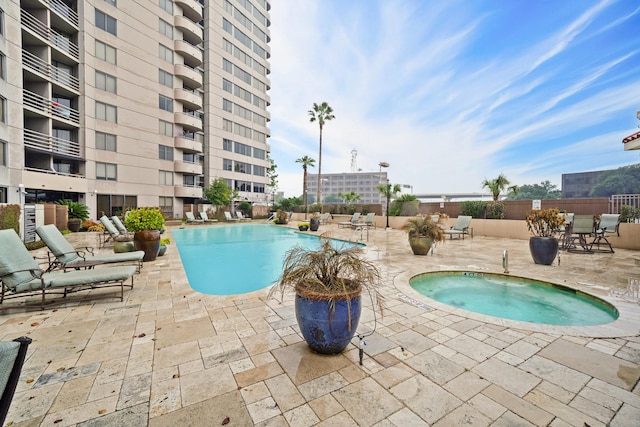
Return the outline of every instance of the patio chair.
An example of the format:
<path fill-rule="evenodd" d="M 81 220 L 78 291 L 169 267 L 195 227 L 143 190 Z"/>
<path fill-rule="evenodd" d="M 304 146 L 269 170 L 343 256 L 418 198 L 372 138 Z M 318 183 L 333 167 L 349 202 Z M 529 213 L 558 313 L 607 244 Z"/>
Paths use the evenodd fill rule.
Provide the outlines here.
<path fill-rule="evenodd" d="M 130 233 L 122 222 L 118 216 L 112 216 L 111 219 L 117 230 L 122 234 L 126 234 Z"/>
<path fill-rule="evenodd" d="M 11 341 L 0 341 L 0 425 L 5 425 L 4 422 L 17 386 L 22 368 L 25 360 L 28 346 L 32 343 L 32 339 L 26 336 L 22 336 Z"/>
<path fill-rule="evenodd" d="M 450 229 L 444 230 L 445 235 L 449 235 L 451 241 L 454 235 L 460 238 L 461 236 L 464 241 L 464 236 L 469 233 L 470 228 L 469 227 L 472 217 L 470 216 L 461 216 L 463 215 L 457 217 L 456 222 Z M 472 229 L 470 234 L 473 239 L 473 234 Z"/>
<path fill-rule="evenodd" d="M 91 268 L 99 264 L 121 263 L 128 262 L 136 266 L 138 273 L 142 267 L 144 251 L 140 251 L 119 253 L 110 253 L 94 255 L 94 251 L 92 247 L 86 247 L 81 250 L 74 248 L 64 236 L 60 232 L 55 225 L 51 224 L 37 227 L 36 232 L 47 246 L 50 252 L 48 253 L 49 261 L 48 272 L 56 268 L 69 269 Z"/>
<path fill-rule="evenodd" d="M 603 239 L 609 247 L 609 251 L 614 254 L 614 251 L 611 245 L 606 236 L 614 233 L 620 236 L 619 232 L 620 214 L 602 214 L 599 222 L 595 228 L 595 236 L 594 240 L 591 244 L 591 249 L 594 244 L 599 248 L 596 250 L 600 251 L 600 243 Z"/>
<path fill-rule="evenodd" d="M 216 222 L 219 220 L 215 219 L 212 219 L 208 218 L 208 216 L 206 212 L 202 211 L 199 214 L 201 218 L 205 223 L 212 222 Z"/>
<path fill-rule="evenodd" d="M 205 222 L 201 219 L 197 219 L 192 212 L 185 212 L 186 222 L 189 223 L 202 223 Z"/>
<path fill-rule="evenodd" d="M 571 228 L 571 241 L 568 248 L 568 252 L 575 252 L 592 253 L 591 246 L 587 241 L 587 237 L 593 236 L 594 232 L 594 215 L 574 215 L 574 217 Z"/>
<path fill-rule="evenodd" d="M 365 218 L 364 223 L 365 226 L 370 227 L 374 227 L 375 229 L 375 220 L 374 222 L 375 217 L 375 213 L 368 213 Z"/>
<path fill-rule="evenodd" d="M 338 222 L 338 224 L 339 228 L 346 227 L 352 227 L 358 224 L 360 217 L 361 213 L 355 212 L 352 216 L 350 221 L 344 221 Z"/>
<path fill-rule="evenodd" d="M 239 221 L 239 218 L 235 218 L 231 216 L 230 212 L 226 211 L 224 213 L 226 221 Z"/>
<path fill-rule="evenodd" d="M 236 211 L 236 215 L 239 220 L 242 221 L 248 221 L 252 219 L 253 218 L 245 217 L 241 211 Z"/>
<path fill-rule="evenodd" d="M 323 214 L 320 219 L 320 224 L 328 224 L 330 220 L 331 217 L 329 212 L 327 212 Z"/>
<path fill-rule="evenodd" d="M 124 301 L 124 292 L 125 282 L 131 279 L 131 289 L 133 285 L 133 276 L 136 270 L 135 266 L 128 265 L 122 266 L 107 266 L 96 269 L 46 272 L 42 270 L 26 248 L 15 231 L 11 229 L 0 230 L 0 280 L 2 284 L 2 289 L 0 295 L 0 305 L 6 300 L 24 297 L 39 297 L 39 303 L 35 304 L 25 303 L 25 306 L 35 305 L 44 310 L 46 295 L 62 295 L 63 299 L 69 294 L 84 290 L 93 290 L 105 287 L 120 287 L 120 300 Z M 112 297 L 112 293 L 106 295 L 100 294 L 94 296 L 92 292 L 91 297 L 101 298 Z"/>
<path fill-rule="evenodd" d="M 560 238 L 560 249 L 566 249 L 570 247 L 571 241 L 571 231 L 574 217 L 574 213 L 562 213 L 558 214 L 564 219 L 564 224 L 559 228 Z"/>
<path fill-rule="evenodd" d="M 101 248 L 105 247 L 108 242 L 113 241 L 133 241 L 133 233 L 122 233 L 117 229 L 112 221 L 104 214 L 99 220 L 105 228 L 105 232 L 103 234 L 99 235 L 100 241 L 99 245 Z"/>

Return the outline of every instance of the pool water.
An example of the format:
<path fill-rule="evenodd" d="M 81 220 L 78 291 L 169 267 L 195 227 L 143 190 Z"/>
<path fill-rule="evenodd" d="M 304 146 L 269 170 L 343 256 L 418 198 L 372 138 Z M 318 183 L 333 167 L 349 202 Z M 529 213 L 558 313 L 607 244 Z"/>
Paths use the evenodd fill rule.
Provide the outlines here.
<path fill-rule="evenodd" d="M 190 285 L 194 290 L 211 295 L 230 295 L 250 292 L 264 288 L 276 282 L 282 272 L 282 264 L 286 251 L 296 245 L 308 248 L 318 248 L 321 240 L 316 236 L 296 232 L 294 229 L 266 224 L 235 224 L 226 226 L 190 227 L 171 230 Z M 335 240 L 336 244 L 352 245 L 348 242 Z"/>
<path fill-rule="evenodd" d="M 535 280 L 496 274 L 467 272 L 437 272 L 422 274 L 411 279 L 410 284 L 419 293 L 442 303 L 470 311 L 508 319 L 545 324 L 573 326 L 599 325 L 614 321 L 618 316 L 617 310 L 609 304 L 595 297 L 561 286 Z"/>

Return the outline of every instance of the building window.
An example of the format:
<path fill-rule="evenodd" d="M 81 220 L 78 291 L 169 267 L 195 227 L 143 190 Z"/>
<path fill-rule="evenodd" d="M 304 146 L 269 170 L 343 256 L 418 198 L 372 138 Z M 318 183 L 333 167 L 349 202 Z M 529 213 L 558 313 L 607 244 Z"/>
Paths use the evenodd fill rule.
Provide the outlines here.
<path fill-rule="evenodd" d="M 118 5 L 115 3 L 117 3 L 116 0 L 104 0 L 108 3 L 114 6 Z"/>
<path fill-rule="evenodd" d="M 228 151 L 232 151 L 233 142 L 231 140 L 227 139 L 223 139 L 223 150 Z"/>
<path fill-rule="evenodd" d="M 256 165 L 253 165 L 253 175 L 260 176 L 266 176 L 266 171 L 265 167 Z"/>
<path fill-rule="evenodd" d="M 263 183 L 253 183 L 253 192 L 256 193 L 265 193 L 265 184 Z"/>
<path fill-rule="evenodd" d="M 160 170 L 159 173 L 159 184 L 162 185 L 167 185 L 172 186 L 173 184 L 173 172 Z"/>
<path fill-rule="evenodd" d="M 173 1 L 171 0 L 159 0 L 159 5 L 161 9 L 167 12 L 172 15 L 173 15 Z"/>
<path fill-rule="evenodd" d="M 0 97 L 0 123 L 6 123 L 6 100 L 4 97 Z"/>
<path fill-rule="evenodd" d="M 168 146 L 163 145 L 159 145 L 159 159 L 164 160 L 173 161 L 174 159 L 173 152 L 173 148 Z"/>
<path fill-rule="evenodd" d="M 228 171 L 232 171 L 233 169 L 233 164 L 232 160 L 228 159 L 223 159 L 223 170 Z"/>
<path fill-rule="evenodd" d="M 252 165 L 251 164 L 237 161 L 235 161 L 234 166 L 234 171 L 240 173 L 251 174 Z"/>
<path fill-rule="evenodd" d="M 103 90 L 112 93 L 117 93 L 117 81 L 116 77 L 100 71 L 96 70 L 95 73 L 95 85 L 97 89 Z"/>
<path fill-rule="evenodd" d="M 233 122 L 229 120 L 225 119 L 223 119 L 223 130 L 225 131 L 232 132 L 233 130 Z"/>
<path fill-rule="evenodd" d="M 97 9 L 95 9 L 95 26 L 115 36 L 117 35 L 117 23 L 116 19 L 112 17 Z"/>
<path fill-rule="evenodd" d="M 102 60 L 111 64 L 116 64 L 116 54 L 117 50 L 113 47 L 100 41 L 96 40 L 95 45 L 95 54 L 97 58 Z"/>
<path fill-rule="evenodd" d="M 159 21 L 159 32 L 163 35 L 173 40 L 173 26 L 167 22 L 160 18 Z"/>
<path fill-rule="evenodd" d="M 258 159 L 262 159 L 262 160 L 266 159 L 266 151 L 261 149 L 255 148 L 253 148 L 253 157 Z"/>
<path fill-rule="evenodd" d="M 167 97 L 162 95 L 159 95 L 159 108 L 162 110 L 169 112 L 173 112 L 173 99 Z"/>
<path fill-rule="evenodd" d="M 171 88 L 173 88 L 173 75 L 161 69 L 159 71 L 159 83 L 164 86 Z"/>
<path fill-rule="evenodd" d="M 112 105 L 100 102 L 96 102 L 96 119 L 110 122 L 117 123 L 117 107 Z"/>
<path fill-rule="evenodd" d="M 101 163 L 97 162 L 96 165 L 96 179 L 101 180 L 117 181 L 117 165 L 108 163 Z"/>
<path fill-rule="evenodd" d="M 233 74 L 233 64 L 229 61 L 227 59 L 223 59 L 223 70 L 231 74 L 232 72 Z"/>
<path fill-rule="evenodd" d="M 0 79 L 5 80 L 6 80 L 6 56 L 2 53 L 0 51 Z"/>
<path fill-rule="evenodd" d="M 160 209 L 166 217 L 173 217 L 173 199 L 172 197 L 168 197 L 160 196 L 158 205 Z"/>
<path fill-rule="evenodd" d="M 3 35 L 4 33 L 4 10 L 0 8 L 0 35 Z"/>
<path fill-rule="evenodd" d="M 161 44 L 159 44 L 159 55 L 160 59 L 161 59 L 172 64 L 173 64 L 173 51 L 169 48 Z"/>
<path fill-rule="evenodd" d="M 235 147 L 234 152 L 240 154 L 247 156 L 251 156 L 251 152 L 252 150 L 251 146 L 237 142 L 235 142 L 234 147 Z"/>
<path fill-rule="evenodd" d="M 117 150 L 117 135 L 100 132 L 95 132 L 95 139 L 96 149 L 105 151 L 109 151 L 116 152 Z"/>
<path fill-rule="evenodd" d="M 7 143 L 4 141 L 0 140 L 0 166 L 5 166 L 7 165 L 6 156 L 6 151 Z"/>
<path fill-rule="evenodd" d="M 251 182 L 236 180 L 235 183 L 235 188 L 239 191 L 251 192 Z"/>
<path fill-rule="evenodd" d="M 232 113 L 233 111 L 233 103 L 230 101 L 226 99 L 223 99 L 223 110 L 227 112 Z"/>
<path fill-rule="evenodd" d="M 229 93 L 233 93 L 233 84 L 229 81 L 225 79 L 223 79 L 223 90 Z"/>
<path fill-rule="evenodd" d="M 159 133 L 162 135 L 172 137 L 174 136 L 173 129 L 174 126 L 173 123 L 162 120 L 159 120 Z"/>

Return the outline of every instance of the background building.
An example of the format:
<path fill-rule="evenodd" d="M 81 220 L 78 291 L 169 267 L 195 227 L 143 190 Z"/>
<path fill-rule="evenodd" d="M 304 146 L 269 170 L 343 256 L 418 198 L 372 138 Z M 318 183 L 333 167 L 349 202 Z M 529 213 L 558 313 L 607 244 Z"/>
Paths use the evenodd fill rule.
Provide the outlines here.
<path fill-rule="evenodd" d="M 342 198 L 338 198 L 338 193 L 346 194 L 344 193 L 355 192 L 362 198 L 357 203 L 361 204 L 382 203 L 381 195 L 376 187 L 381 184 L 386 184 L 388 176 L 386 171 L 380 172 L 362 172 L 340 173 L 323 173 L 321 176 L 322 181 L 321 190 L 321 198 L 325 204 L 328 196 L 333 196 L 328 199 L 334 198 L 342 202 Z M 307 193 L 310 200 L 314 200 L 317 193 L 318 174 L 308 174 L 307 185 Z"/>
<path fill-rule="evenodd" d="M 181 216 L 183 204 L 202 202 L 203 187 L 220 176 L 240 192 L 240 199 L 266 203 L 269 106 L 269 3 L 265 0 L 209 0 L 158 0 L 6 0 L 0 4 L 0 202 L 20 202 L 53 201 L 64 198 L 87 204 L 93 216 L 117 214 L 127 206 L 161 206 L 167 215 Z"/>
<path fill-rule="evenodd" d="M 589 197 L 589 194 L 592 189 L 598 182 L 601 176 L 605 171 L 593 171 L 591 172 L 586 172 L 562 174 L 562 198 L 584 198 Z"/>

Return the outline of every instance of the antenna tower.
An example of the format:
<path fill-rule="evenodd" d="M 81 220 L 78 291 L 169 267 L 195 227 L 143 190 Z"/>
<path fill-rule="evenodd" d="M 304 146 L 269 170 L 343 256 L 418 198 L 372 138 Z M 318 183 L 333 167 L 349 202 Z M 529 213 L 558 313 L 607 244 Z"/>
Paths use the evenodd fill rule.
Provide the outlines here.
<path fill-rule="evenodd" d="M 351 152 L 351 172 L 358 172 L 357 163 L 357 150 L 353 149 Z"/>

